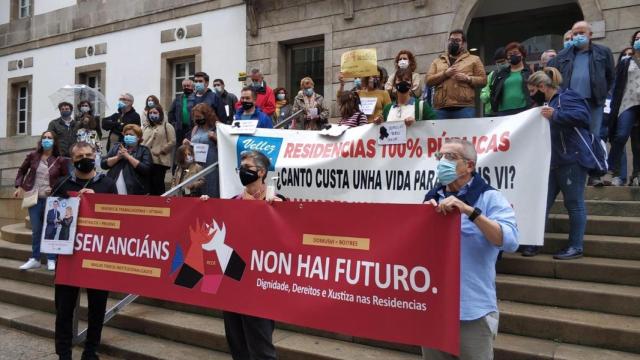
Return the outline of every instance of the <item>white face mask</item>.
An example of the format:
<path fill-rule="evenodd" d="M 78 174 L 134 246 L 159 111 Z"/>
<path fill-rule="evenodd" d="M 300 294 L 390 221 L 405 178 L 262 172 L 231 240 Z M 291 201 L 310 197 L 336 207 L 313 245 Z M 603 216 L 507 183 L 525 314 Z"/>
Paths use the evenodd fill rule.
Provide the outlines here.
<path fill-rule="evenodd" d="M 398 61 L 398 67 L 402 69 L 405 69 L 409 67 L 409 60 L 408 60 L 403 59 Z"/>
<path fill-rule="evenodd" d="M 185 160 L 186 164 L 190 164 L 193 163 L 194 159 L 193 157 L 189 155 L 190 156 L 186 156 Z"/>
<path fill-rule="evenodd" d="M 621 61 L 624 60 L 625 60 L 631 57 L 632 56 L 627 55 L 625 55 L 621 57 Z"/>

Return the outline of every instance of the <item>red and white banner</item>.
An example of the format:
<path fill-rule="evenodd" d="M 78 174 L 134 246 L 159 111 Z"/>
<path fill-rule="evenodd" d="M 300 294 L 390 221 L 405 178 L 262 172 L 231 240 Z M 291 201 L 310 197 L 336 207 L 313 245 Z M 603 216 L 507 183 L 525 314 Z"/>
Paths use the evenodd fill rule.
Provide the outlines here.
<path fill-rule="evenodd" d="M 381 135 L 382 125 L 368 125 L 350 129 L 338 137 L 327 136 L 311 131 L 260 129 L 253 135 L 231 135 L 227 125 L 218 124 L 218 140 L 221 194 L 224 199 L 241 192 L 242 186 L 234 170 L 239 164 L 239 154 L 245 150 L 258 150 L 268 156 L 273 164 L 268 178 L 277 177 L 277 192 L 294 199 L 384 203 L 399 203 L 416 204 L 421 202 L 437 180 L 436 169 L 437 162 L 434 156 L 446 138 L 466 138 L 474 144 L 478 153 L 477 170 L 489 184 L 503 193 L 515 209 L 520 235 L 519 244 L 536 245 L 543 244 L 549 165 L 551 153 L 549 122 L 541 116 L 538 108 L 520 114 L 503 117 L 426 121 L 419 121 L 407 129 L 407 142 L 403 144 L 378 146 L 378 139 Z"/>
<path fill-rule="evenodd" d="M 87 195 L 81 202 L 73 256 L 59 256 L 55 283 L 91 288 L 97 288 L 242 313 L 353 336 L 436 348 L 456 355 L 459 350 L 459 258 L 460 216 L 437 214 L 432 206 L 423 205 L 283 202 L 271 204 L 261 201 L 221 200 L 202 201 L 192 198 L 175 198 L 105 195 Z"/>

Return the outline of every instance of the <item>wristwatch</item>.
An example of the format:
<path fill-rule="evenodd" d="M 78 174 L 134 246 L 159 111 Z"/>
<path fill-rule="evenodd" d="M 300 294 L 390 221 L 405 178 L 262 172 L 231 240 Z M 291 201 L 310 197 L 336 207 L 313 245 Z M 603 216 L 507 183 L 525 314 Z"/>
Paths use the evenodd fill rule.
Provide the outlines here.
<path fill-rule="evenodd" d="M 476 218 L 482 214 L 482 212 L 479 208 L 475 207 L 473 211 L 468 217 L 469 221 L 474 222 Z"/>

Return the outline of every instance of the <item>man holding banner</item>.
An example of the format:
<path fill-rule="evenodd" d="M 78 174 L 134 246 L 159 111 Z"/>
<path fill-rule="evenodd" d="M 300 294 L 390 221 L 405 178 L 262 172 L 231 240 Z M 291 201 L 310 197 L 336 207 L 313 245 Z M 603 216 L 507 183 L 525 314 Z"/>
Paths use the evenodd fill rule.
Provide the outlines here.
<path fill-rule="evenodd" d="M 75 172 L 71 175 L 61 180 L 54 188 L 52 196 L 67 197 L 76 192 L 80 195 L 87 193 L 106 193 L 117 194 L 116 182 L 104 174 L 97 174 L 95 170 L 95 160 L 96 154 L 93 146 L 85 142 L 80 142 L 73 145 L 70 150 Z M 72 286 L 55 284 L 55 293 L 56 320 L 55 329 L 55 342 L 56 352 L 61 360 L 71 359 L 72 339 L 73 317 L 74 309 L 78 300 L 79 288 Z M 108 291 L 93 289 L 87 289 L 88 305 L 88 328 L 84 351 L 81 360 L 87 360 L 98 359 L 96 352 L 100 342 L 107 301 Z"/>
<path fill-rule="evenodd" d="M 514 211 L 504 196 L 485 182 L 475 170 L 477 162 L 477 153 L 472 143 L 466 140 L 453 138 L 446 140 L 436 157 L 439 161 L 437 168 L 438 183 L 425 197 L 425 202 L 437 207 L 437 211 L 445 215 L 449 213 L 461 213 L 460 259 L 461 263 L 460 306 L 460 359 L 493 359 L 493 342 L 498 331 L 498 311 L 495 286 L 495 264 L 499 251 L 515 252 L 518 247 L 518 232 Z M 454 356 L 438 350 L 423 348 L 423 359 L 458 359 Z"/>

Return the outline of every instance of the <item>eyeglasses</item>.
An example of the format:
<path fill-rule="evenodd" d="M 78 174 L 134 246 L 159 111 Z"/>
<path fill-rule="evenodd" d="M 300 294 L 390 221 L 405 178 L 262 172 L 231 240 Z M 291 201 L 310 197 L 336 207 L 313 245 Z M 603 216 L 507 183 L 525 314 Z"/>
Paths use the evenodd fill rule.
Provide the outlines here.
<path fill-rule="evenodd" d="M 438 161 L 442 159 L 443 157 L 447 160 L 453 161 L 462 160 L 467 160 L 465 159 L 461 155 L 454 153 L 448 153 L 436 152 L 434 155 L 435 157 Z"/>

